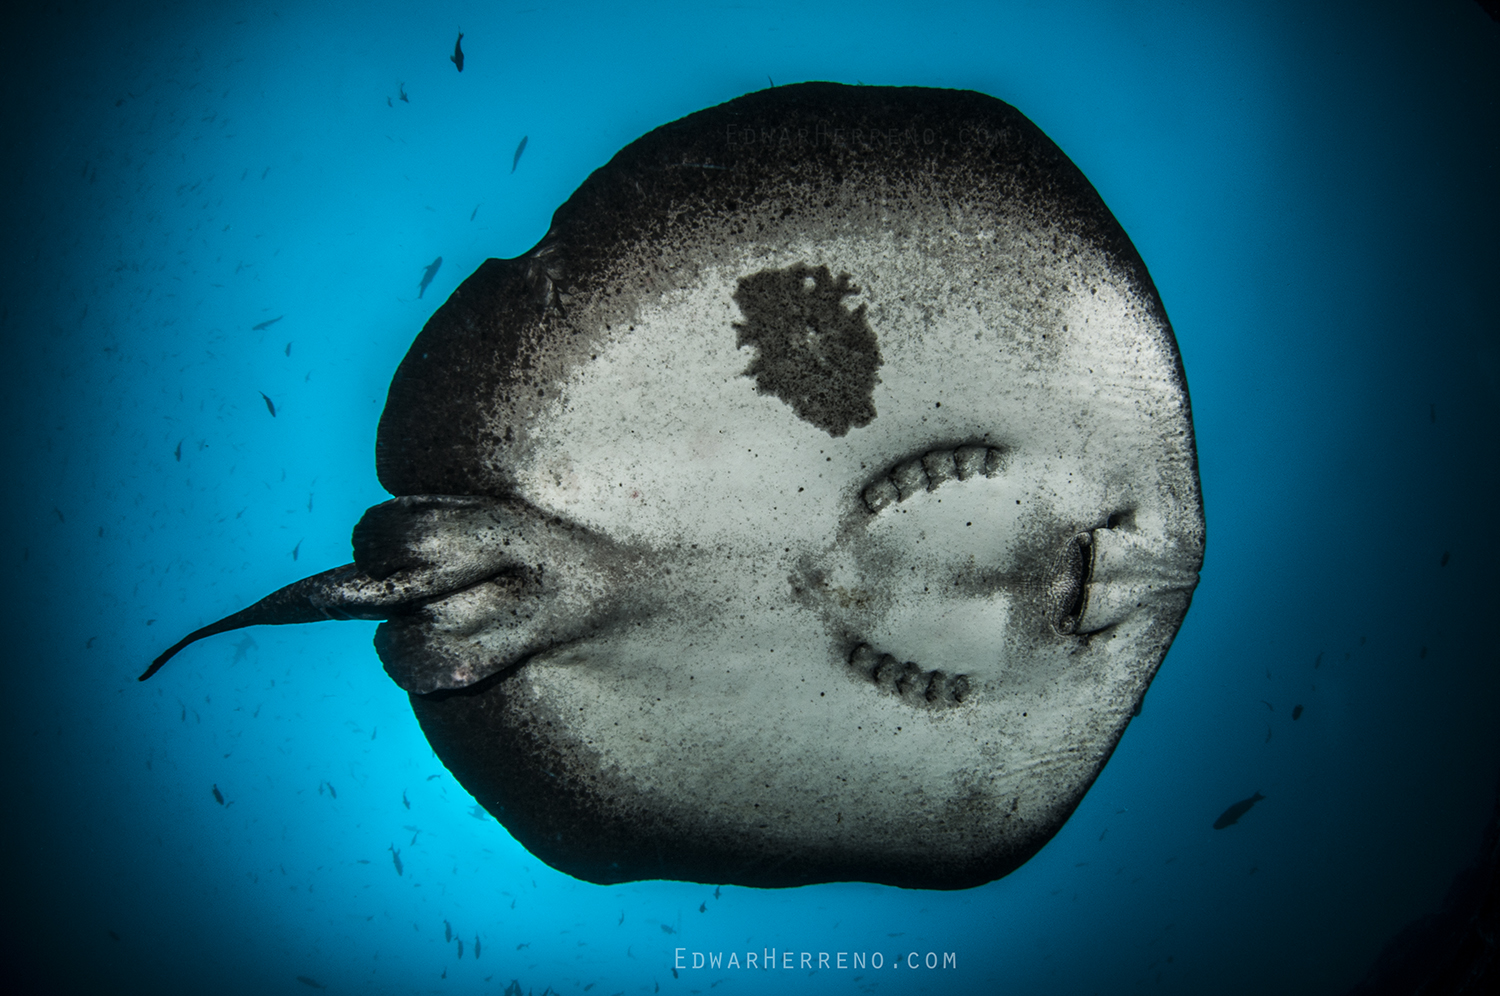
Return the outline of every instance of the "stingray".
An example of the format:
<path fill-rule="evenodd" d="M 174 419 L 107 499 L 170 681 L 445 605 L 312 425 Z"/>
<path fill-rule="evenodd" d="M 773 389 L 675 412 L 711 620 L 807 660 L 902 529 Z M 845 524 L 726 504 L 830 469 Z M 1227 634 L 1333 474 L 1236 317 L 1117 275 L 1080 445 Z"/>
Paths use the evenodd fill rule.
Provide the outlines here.
<path fill-rule="evenodd" d="M 406 693 L 430 745 L 459 782 L 536 857 L 595 884 L 661 878 L 770 887 L 853 880 L 935 889 L 974 887 L 1016 869 L 1057 833 L 1113 752 L 1184 619 L 1202 562 L 1205 531 L 1187 386 L 1174 334 L 1143 260 L 1085 177 L 1039 129 L 1008 104 L 976 92 L 809 83 L 752 93 L 656 129 L 621 150 L 559 207 L 542 242 L 520 258 L 486 260 L 431 317 L 395 373 L 379 426 L 375 469 L 393 499 L 369 509 L 353 530 L 353 562 L 297 582 L 185 639 L 158 658 L 146 676 L 195 639 L 243 626 L 354 618 L 383 620 L 373 642 L 387 673 Z"/>

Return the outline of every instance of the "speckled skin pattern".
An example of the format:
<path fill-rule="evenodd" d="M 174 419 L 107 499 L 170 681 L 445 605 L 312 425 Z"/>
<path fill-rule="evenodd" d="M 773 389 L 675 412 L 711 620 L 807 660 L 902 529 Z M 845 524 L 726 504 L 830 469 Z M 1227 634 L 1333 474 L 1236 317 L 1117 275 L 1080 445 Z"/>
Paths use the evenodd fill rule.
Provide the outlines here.
<path fill-rule="evenodd" d="M 524 846 L 556 868 L 597 883 L 660 878 L 771 887 L 850 879 L 944 890 L 986 883 L 1020 866 L 1060 828 L 1110 756 L 1182 623 L 1199 576 L 1205 536 L 1188 393 L 1172 330 L 1142 260 L 1087 180 L 1039 130 L 1008 104 L 975 92 L 809 84 L 759 91 L 664 126 L 630 144 L 580 185 L 531 254 L 484 263 L 429 320 L 394 377 L 378 436 L 377 473 L 397 500 L 371 510 L 355 532 L 355 563 L 272 596 L 304 607 L 280 622 L 319 614 L 385 618 L 375 645 L 444 764 Z"/>

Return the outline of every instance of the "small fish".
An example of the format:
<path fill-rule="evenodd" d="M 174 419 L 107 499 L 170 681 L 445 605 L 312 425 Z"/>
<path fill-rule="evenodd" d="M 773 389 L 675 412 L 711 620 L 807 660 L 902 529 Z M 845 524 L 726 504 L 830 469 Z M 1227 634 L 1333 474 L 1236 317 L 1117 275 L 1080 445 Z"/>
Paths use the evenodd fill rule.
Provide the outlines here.
<path fill-rule="evenodd" d="M 625 917 L 625 913 L 622 909 L 620 916 L 617 926 L 623 924 Z"/>
<path fill-rule="evenodd" d="M 218 804 L 224 805 L 225 799 L 219 788 L 218 790 L 216 783 L 212 787 L 212 794 Z"/>
<path fill-rule="evenodd" d="M 398 85 L 399 97 L 401 101 L 409 103 L 408 95 L 404 89 L 404 81 Z"/>
<path fill-rule="evenodd" d="M 276 417 L 276 412 L 274 404 L 270 398 L 263 392 L 259 392 L 262 397 L 270 414 L 273 418 Z"/>
<path fill-rule="evenodd" d="M 177 462 L 181 461 L 182 444 L 183 440 L 180 440 L 174 451 L 174 456 Z"/>
<path fill-rule="evenodd" d="M 1223 829 L 1236 823 L 1258 802 L 1266 798 L 1258 791 L 1251 797 L 1240 801 L 1228 807 L 1213 824 L 1213 829 Z"/>
<path fill-rule="evenodd" d="M 1450 551 L 1444 551 L 1440 560 L 1440 567 L 1446 567 L 1450 558 Z"/>
<path fill-rule="evenodd" d="M 518 943 L 516 947 L 518 951 L 524 948 L 529 948 L 529 942 L 525 942 L 523 943 Z"/>
<path fill-rule="evenodd" d="M 404 875 L 402 863 L 400 859 L 399 852 L 392 844 L 389 848 L 393 856 L 393 862 L 399 877 Z"/>
<path fill-rule="evenodd" d="M 464 65 L 464 54 L 461 48 L 461 42 L 464 35 L 463 32 L 459 32 L 455 45 L 454 53 L 449 59 L 455 64 L 457 71 L 462 72 Z"/>
<path fill-rule="evenodd" d="M 666 924 L 662 924 L 661 927 L 662 932 L 668 934 L 675 934 L 677 933 L 676 929 Z"/>
<path fill-rule="evenodd" d="M 1315 669 L 1320 667 L 1324 654 L 1323 650 L 1318 652 L 1314 665 Z"/>
<path fill-rule="evenodd" d="M 388 107 L 393 107 L 393 103 L 391 98 L 387 96 L 387 101 Z"/>
<path fill-rule="evenodd" d="M 706 902 L 700 904 L 699 913 L 706 913 Z"/>
<path fill-rule="evenodd" d="M 1294 706 L 1291 715 L 1293 720 L 1299 720 L 1304 710 L 1303 705 L 1299 704 Z"/>
<path fill-rule="evenodd" d="M 326 989 L 327 985 L 318 982 L 310 977 L 299 975 L 295 979 L 303 984 L 316 989 Z"/>
<path fill-rule="evenodd" d="M 674 979 L 678 979 L 679 975 L 677 969 L 674 967 L 671 968 L 672 974 Z"/>
<path fill-rule="evenodd" d="M 440 978 L 442 979 L 446 979 L 447 974 L 445 966 L 442 972 Z"/>
<path fill-rule="evenodd" d="M 479 935 L 476 935 L 474 940 L 473 949 L 473 956 L 476 961 L 481 956 L 481 947 Z"/>
<path fill-rule="evenodd" d="M 774 79 L 768 74 L 767 78 L 771 88 L 775 88 Z"/>
<path fill-rule="evenodd" d="M 424 273 L 419 285 L 419 298 L 421 298 L 437 273 L 442 263 L 442 257 L 438 256 L 432 263 L 424 268 Z"/>
<path fill-rule="evenodd" d="M 64 515 L 58 507 L 54 506 L 53 510 L 59 519 L 60 523 L 65 523 L 65 519 Z"/>
<path fill-rule="evenodd" d="M 403 804 L 406 809 L 410 810 L 411 806 L 405 790 L 403 790 L 402 800 Z"/>
<path fill-rule="evenodd" d="M 97 639 L 97 636 L 91 636 L 86 643 L 86 649 L 91 649 L 94 643 Z"/>
<path fill-rule="evenodd" d="M 1269 701 L 1265 700 L 1258 700 L 1263 704 L 1267 705 L 1269 711 L 1274 711 L 1274 706 Z"/>
<path fill-rule="evenodd" d="M 371 862 L 367 859 L 357 859 L 356 863 L 369 865 Z"/>
<path fill-rule="evenodd" d="M 373 726 L 372 728 L 371 741 L 375 740 L 378 732 L 378 726 Z"/>
<path fill-rule="evenodd" d="M 427 777 L 425 781 L 431 781 L 440 778 L 442 774 L 434 774 Z"/>
<path fill-rule="evenodd" d="M 477 804 L 469 808 L 469 815 L 478 820 L 483 821 L 489 820 L 491 816 L 479 805 Z"/>
<path fill-rule="evenodd" d="M 470 221 L 472 222 L 475 218 L 477 216 L 477 212 L 480 205 L 476 205 L 471 215 Z"/>
<path fill-rule="evenodd" d="M 291 552 L 291 555 L 294 562 L 298 560 L 299 556 L 300 546 L 303 540 L 299 538 L 299 540 Z"/>
<path fill-rule="evenodd" d="M 460 937 L 457 941 L 457 958 L 462 960 L 464 948 L 462 939 Z"/>
<path fill-rule="evenodd" d="M 1106 827 L 1099 836 L 1098 840 L 1102 842 L 1105 838 L 1108 828 Z"/>
<path fill-rule="evenodd" d="M 528 143 L 529 136 L 523 136 L 516 149 L 513 157 L 512 174 L 516 171 L 519 161 Z"/>
<path fill-rule="evenodd" d="M 257 331 L 262 331 L 279 322 L 284 316 L 283 315 L 260 323 L 252 326 L 252 330 Z"/>
<path fill-rule="evenodd" d="M 335 790 L 331 783 L 327 783 L 326 782 L 329 794 L 333 799 L 337 799 L 337 795 Z"/>
<path fill-rule="evenodd" d="M 289 357 L 292 343 L 288 342 L 285 347 L 284 351 L 286 356 Z"/>

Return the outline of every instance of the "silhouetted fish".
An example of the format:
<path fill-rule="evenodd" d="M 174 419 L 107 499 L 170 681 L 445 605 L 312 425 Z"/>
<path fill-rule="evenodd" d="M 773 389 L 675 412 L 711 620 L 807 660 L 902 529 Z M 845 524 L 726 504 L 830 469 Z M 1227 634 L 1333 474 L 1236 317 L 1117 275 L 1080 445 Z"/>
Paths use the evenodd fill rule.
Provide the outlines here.
<path fill-rule="evenodd" d="M 403 866 L 399 856 L 399 850 L 395 849 L 392 843 L 388 849 L 392 852 L 394 866 L 399 876 L 404 875 Z"/>
<path fill-rule="evenodd" d="M 212 794 L 218 804 L 224 805 L 225 800 L 223 795 L 215 783 L 212 787 Z"/>
<path fill-rule="evenodd" d="M 326 989 L 327 985 L 318 982 L 310 977 L 299 975 L 295 979 L 303 984 L 316 989 Z"/>
<path fill-rule="evenodd" d="M 1299 719 L 1305 708 L 1300 703 L 1294 706 L 1291 716 L 1294 721 Z"/>
<path fill-rule="evenodd" d="M 451 942 L 453 936 L 451 926 L 449 921 L 444 920 L 445 932 L 445 943 Z"/>
<path fill-rule="evenodd" d="M 260 323 L 252 326 L 252 330 L 261 331 L 266 329 L 278 322 L 285 316 L 283 315 Z"/>
<path fill-rule="evenodd" d="M 442 257 L 440 256 L 435 259 L 433 263 L 424 268 L 424 274 L 420 282 L 419 289 L 419 298 L 421 298 L 427 288 L 431 283 L 439 269 L 442 263 Z"/>
<path fill-rule="evenodd" d="M 526 147 L 529 136 L 523 136 L 518 145 L 515 151 L 513 158 L 512 174 L 514 173 L 518 165 L 520 159 Z"/>
<path fill-rule="evenodd" d="M 1227 808 L 1213 824 L 1213 829 L 1223 829 L 1238 822 L 1257 802 L 1266 798 L 1257 791 L 1252 797 L 1239 801 Z"/>
<path fill-rule="evenodd" d="M 410 810 L 411 806 L 405 790 L 403 790 L 402 800 L 403 804 L 406 809 Z"/>
<path fill-rule="evenodd" d="M 471 215 L 470 221 L 472 222 L 475 218 L 477 216 L 477 212 L 480 205 L 476 205 Z"/>
<path fill-rule="evenodd" d="M 464 54 L 461 48 L 461 42 L 464 35 L 460 32 L 455 43 L 454 55 L 450 56 L 450 60 L 455 64 L 457 71 L 462 72 L 464 67 Z"/>
<path fill-rule="evenodd" d="M 457 941 L 457 957 L 462 960 L 464 947 L 462 939 L 460 937 Z"/>
<path fill-rule="evenodd" d="M 174 450 L 174 456 L 177 462 L 180 462 L 181 458 L 182 441 L 181 439 Z"/>
<path fill-rule="evenodd" d="M 669 934 L 675 934 L 677 931 L 672 927 L 670 925 L 662 924 L 661 929 L 664 933 Z"/>
<path fill-rule="evenodd" d="M 407 94 L 404 89 L 404 82 L 399 84 L 398 83 L 399 95 L 399 99 L 405 102 L 409 103 L 409 99 Z"/>
<path fill-rule="evenodd" d="M 276 412 L 274 404 L 270 398 L 263 392 L 259 392 L 262 397 L 271 416 L 276 418 Z"/>
<path fill-rule="evenodd" d="M 481 945 L 479 935 L 475 936 L 473 948 L 474 948 L 473 957 L 477 960 L 481 954 Z"/>

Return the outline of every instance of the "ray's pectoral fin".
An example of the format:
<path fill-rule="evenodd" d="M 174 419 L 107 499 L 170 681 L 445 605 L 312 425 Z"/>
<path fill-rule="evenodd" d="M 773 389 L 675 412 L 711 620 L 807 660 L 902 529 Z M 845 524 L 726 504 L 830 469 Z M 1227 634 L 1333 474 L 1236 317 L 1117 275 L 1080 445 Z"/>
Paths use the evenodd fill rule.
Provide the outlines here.
<path fill-rule="evenodd" d="M 355 562 L 296 582 L 241 611 L 195 631 L 158 657 L 138 680 L 146 680 L 183 648 L 208 636 L 253 625 L 304 623 L 333 619 L 387 620 L 377 631 L 375 646 L 388 673 L 404 690 L 418 694 L 467 686 L 551 647 L 574 640 L 619 616 L 625 608 L 622 592 L 644 578 L 641 556 L 519 500 L 466 496 L 406 496 L 370 508 L 353 531 Z"/>

